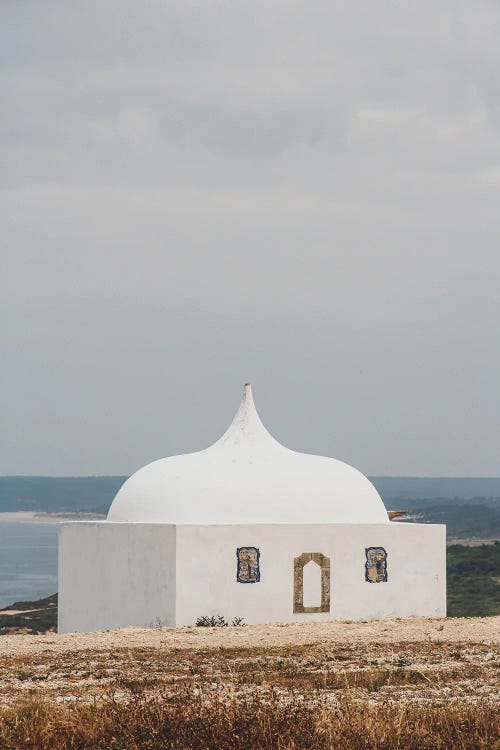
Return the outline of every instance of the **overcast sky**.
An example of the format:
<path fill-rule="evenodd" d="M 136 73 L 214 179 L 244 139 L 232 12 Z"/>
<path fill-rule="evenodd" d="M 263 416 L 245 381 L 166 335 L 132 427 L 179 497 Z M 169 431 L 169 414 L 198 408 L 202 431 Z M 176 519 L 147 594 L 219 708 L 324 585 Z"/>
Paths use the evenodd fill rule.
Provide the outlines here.
<path fill-rule="evenodd" d="M 13 0 L 0 4 L 0 219 L 2 250 L 2 325 L 0 474 L 127 474 L 157 457 L 204 448 L 222 434 L 237 408 L 244 381 L 251 380 L 260 415 L 271 433 L 291 448 L 343 458 L 368 474 L 500 476 L 500 3 L 496 0 L 401 1 L 345 0 L 226 0 L 87 0 L 78 2 Z"/>

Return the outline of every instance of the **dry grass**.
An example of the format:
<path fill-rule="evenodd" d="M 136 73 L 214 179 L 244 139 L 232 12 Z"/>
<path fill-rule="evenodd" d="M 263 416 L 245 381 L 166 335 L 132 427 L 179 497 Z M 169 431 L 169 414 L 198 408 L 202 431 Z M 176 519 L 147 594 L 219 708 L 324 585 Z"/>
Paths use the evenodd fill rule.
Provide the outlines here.
<path fill-rule="evenodd" d="M 111 696 L 96 705 L 81 704 L 59 707 L 34 699 L 5 710 L 0 719 L 0 742 L 3 750 L 85 750 L 156 750 L 169 748 L 199 750 L 246 750 L 253 748 L 284 750 L 308 749 L 377 750 L 449 750 L 453 748 L 464 750 L 491 750 L 498 746 L 497 718 L 492 707 L 443 706 L 439 707 L 392 706 L 387 704 L 369 706 L 348 702 L 332 707 L 325 698 L 318 697 L 314 702 L 303 701 L 299 695 L 290 695 L 286 701 L 282 695 L 256 696 L 246 699 L 224 699 L 216 695 L 203 695 L 182 691 L 174 697 L 158 694 L 146 698 L 144 694 L 135 695 L 129 700 L 118 702 Z"/>
<path fill-rule="evenodd" d="M 53 637 L 25 636 L 24 648 L 11 648 L 6 640 L 0 663 L 0 750 L 159 750 L 164 748 L 212 750 L 325 748 L 378 750 L 500 748 L 498 678 L 500 662 L 492 629 L 486 641 L 482 636 L 498 617 L 489 622 L 473 625 L 480 637 L 472 636 L 467 622 L 462 641 L 455 623 L 431 621 L 439 637 L 408 640 L 408 623 L 391 624 L 392 643 L 386 636 L 387 625 L 344 625 L 356 636 L 350 641 L 332 638 L 330 624 L 315 628 L 316 640 L 310 641 L 310 625 L 269 628 L 267 637 L 261 629 L 241 628 L 238 642 L 223 647 L 220 633 L 145 631 L 131 643 L 120 633 L 109 633 L 91 649 L 86 639 L 72 650 L 66 637 Z M 374 628 L 379 628 L 381 639 L 373 641 Z"/>

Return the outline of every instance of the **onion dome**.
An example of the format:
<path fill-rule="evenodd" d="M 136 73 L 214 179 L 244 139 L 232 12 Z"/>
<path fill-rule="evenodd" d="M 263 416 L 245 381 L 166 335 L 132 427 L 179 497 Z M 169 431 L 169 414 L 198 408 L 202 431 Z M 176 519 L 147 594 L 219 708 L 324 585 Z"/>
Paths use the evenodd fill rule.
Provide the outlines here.
<path fill-rule="evenodd" d="M 189 524 L 270 524 L 389 523 L 387 511 L 376 489 L 364 475 L 349 465 L 336 459 L 296 452 L 285 447 L 273 438 L 263 425 L 255 408 L 250 385 L 246 384 L 240 407 L 226 433 L 210 447 L 198 452 L 164 458 L 150 463 L 133 474 L 119 490 L 109 510 L 107 520 L 113 522 L 127 522 Z"/>

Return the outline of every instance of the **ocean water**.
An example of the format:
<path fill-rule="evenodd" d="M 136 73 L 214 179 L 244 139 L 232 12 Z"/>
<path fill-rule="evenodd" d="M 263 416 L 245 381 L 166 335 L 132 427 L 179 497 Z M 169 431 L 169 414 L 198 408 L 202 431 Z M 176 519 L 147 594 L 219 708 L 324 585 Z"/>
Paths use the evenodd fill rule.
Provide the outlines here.
<path fill-rule="evenodd" d="M 16 601 L 35 600 L 57 592 L 57 561 L 58 523 L 5 522 L 0 520 L 0 609 Z"/>

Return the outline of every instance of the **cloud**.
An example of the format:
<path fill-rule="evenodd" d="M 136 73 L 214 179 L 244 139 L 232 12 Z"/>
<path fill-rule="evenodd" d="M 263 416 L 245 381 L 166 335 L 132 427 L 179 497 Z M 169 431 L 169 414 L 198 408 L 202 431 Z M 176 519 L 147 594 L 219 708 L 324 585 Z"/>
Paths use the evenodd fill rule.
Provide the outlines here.
<path fill-rule="evenodd" d="M 214 348 L 221 360 L 238 359 L 232 321 L 261 326 L 253 364 L 263 373 L 271 351 L 281 351 L 271 333 L 273 325 L 302 336 L 296 347 L 306 347 L 317 326 L 356 333 L 330 353 L 319 345 L 313 356 L 327 374 L 335 355 L 358 367 L 357 345 L 396 336 L 390 359 L 398 368 L 398 350 L 414 349 L 433 410 L 438 409 L 438 396 L 429 378 L 436 350 L 450 355 L 458 336 L 464 369 L 480 341 L 499 311 L 498 205 L 500 126 L 500 9 L 497 2 L 479 0 L 437 5 L 427 0 L 413 6 L 391 3 L 343 2 L 172 2 L 90 1 L 77 6 L 47 0 L 0 6 L 0 95 L 4 115 L 0 121 L 0 217 L 6 249 L 2 284 L 10 309 L 8 340 L 26 339 L 27 352 L 39 351 L 23 326 L 38 316 L 47 322 L 38 332 L 56 362 L 58 345 L 89 319 L 95 330 L 110 304 L 121 310 L 131 352 L 141 352 L 146 329 L 158 331 L 157 315 L 179 319 L 179 334 L 204 342 L 228 327 Z M 416 430 L 416 467 L 444 472 L 453 447 L 431 458 L 418 407 L 409 412 L 403 391 L 394 410 Z M 389 433 L 380 441 L 394 461 L 392 472 L 412 465 Z M 98 353 L 111 367 L 122 332 L 116 319 L 108 347 Z M 15 345 L 7 366 L 9 382 L 16 383 L 22 358 Z M 265 378 L 277 383 L 290 363 L 285 352 Z M 57 371 L 44 385 L 49 401 L 63 385 Z M 347 410 L 343 427 L 357 434 L 365 428 L 360 413 L 350 427 Z M 105 465 L 107 447 L 96 444 L 93 460 Z M 21 460 L 18 446 L 8 453 L 12 472 Z M 207 358 L 214 382 L 221 374 L 214 355 Z M 378 470 L 368 446 L 363 457 L 372 473 Z M 391 412 L 394 387 L 380 404 Z M 486 468 L 477 448 L 470 465 Z M 185 374 L 174 381 L 185 398 Z M 389 354 L 373 352 L 374 368 Z M 69 326 L 63 334 L 50 310 Z M 299 355 L 296 367 L 310 373 Z"/>

